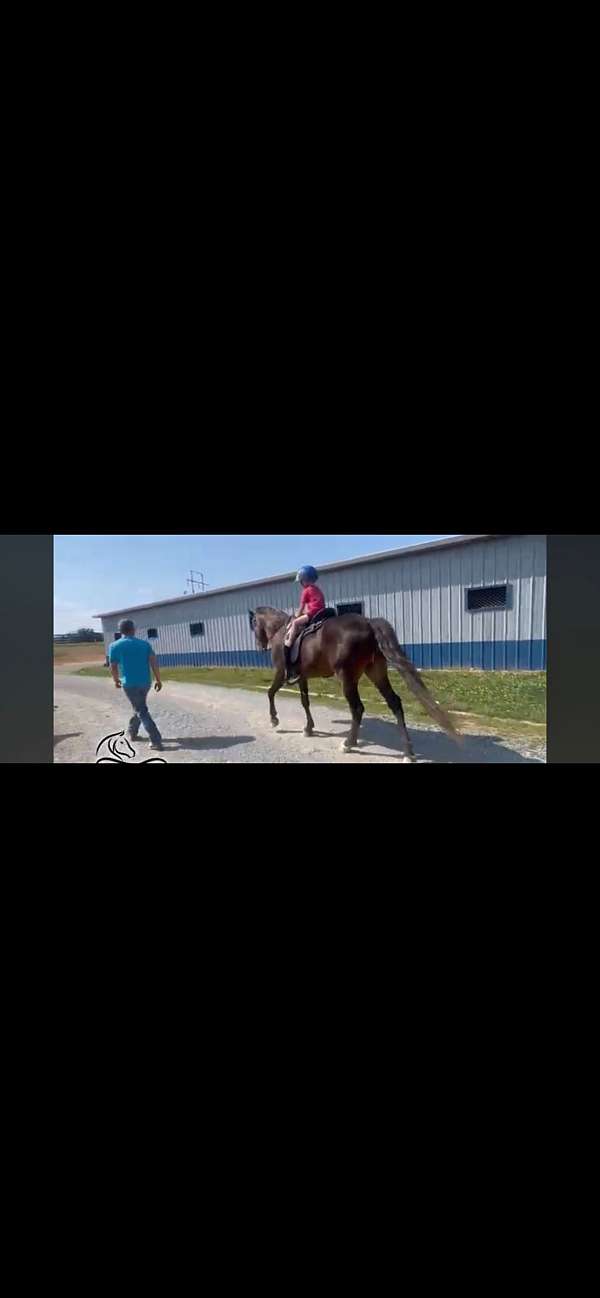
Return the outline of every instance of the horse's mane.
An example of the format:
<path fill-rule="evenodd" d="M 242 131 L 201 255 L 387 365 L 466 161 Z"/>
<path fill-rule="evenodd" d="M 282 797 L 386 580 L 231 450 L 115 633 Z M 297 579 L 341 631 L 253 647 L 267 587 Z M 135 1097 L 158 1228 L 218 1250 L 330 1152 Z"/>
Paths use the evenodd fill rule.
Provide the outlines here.
<path fill-rule="evenodd" d="M 255 609 L 255 613 L 265 615 L 273 614 L 277 616 L 281 616 L 286 619 L 289 619 L 291 615 L 282 609 L 277 609 L 270 606 L 260 606 Z"/>
<path fill-rule="evenodd" d="M 261 606 L 255 610 L 255 616 L 263 619 L 265 624 L 264 633 L 271 640 L 286 628 L 291 620 L 292 615 L 283 610 L 274 608 L 270 606 Z M 266 627 L 269 628 L 267 632 Z"/>

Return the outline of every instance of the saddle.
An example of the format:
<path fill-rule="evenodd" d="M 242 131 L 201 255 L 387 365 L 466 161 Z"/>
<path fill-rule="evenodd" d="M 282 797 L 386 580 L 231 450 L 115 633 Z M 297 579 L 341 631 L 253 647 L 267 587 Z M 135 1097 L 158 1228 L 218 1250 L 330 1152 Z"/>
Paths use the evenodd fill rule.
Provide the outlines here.
<path fill-rule="evenodd" d="M 290 666 L 294 666 L 298 663 L 301 646 L 305 638 L 319 630 L 325 622 L 334 617 L 338 617 L 335 609 L 327 608 L 314 615 L 311 621 L 300 633 L 288 654 L 289 662 Z"/>

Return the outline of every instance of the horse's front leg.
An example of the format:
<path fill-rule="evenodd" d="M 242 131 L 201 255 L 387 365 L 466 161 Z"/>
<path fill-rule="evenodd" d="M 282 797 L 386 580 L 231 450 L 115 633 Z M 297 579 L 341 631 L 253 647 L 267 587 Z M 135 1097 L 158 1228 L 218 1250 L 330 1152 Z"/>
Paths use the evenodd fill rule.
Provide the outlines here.
<path fill-rule="evenodd" d="M 270 707 L 270 719 L 273 727 L 276 727 L 280 724 L 275 705 L 275 696 L 281 688 L 284 682 L 285 676 L 285 667 L 278 666 L 275 678 L 268 692 L 269 703 Z"/>

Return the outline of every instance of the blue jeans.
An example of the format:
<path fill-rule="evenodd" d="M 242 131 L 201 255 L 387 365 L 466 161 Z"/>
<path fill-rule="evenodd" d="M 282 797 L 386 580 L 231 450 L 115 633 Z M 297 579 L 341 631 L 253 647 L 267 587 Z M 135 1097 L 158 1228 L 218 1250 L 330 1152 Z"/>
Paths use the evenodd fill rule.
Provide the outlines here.
<path fill-rule="evenodd" d="M 150 686 L 140 687 L 131 686 L 127 687 L 123 686 L 123 690 L 134 709 L 134 714 L 130 719 L 128 731 L 131 738 L 136 739 L 140 728 L 143 723 L 152 743 L 161 743 L 161 736 L 156 725 L 149 712 L 146 701 Z"/>

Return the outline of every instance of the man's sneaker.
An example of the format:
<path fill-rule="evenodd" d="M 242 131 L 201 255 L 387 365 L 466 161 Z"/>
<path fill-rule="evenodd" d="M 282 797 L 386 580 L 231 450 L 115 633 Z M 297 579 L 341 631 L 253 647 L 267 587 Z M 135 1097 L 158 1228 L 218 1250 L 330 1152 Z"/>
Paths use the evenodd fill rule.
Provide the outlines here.
<path fill-rule="evenodd" d="M 128 730 L 126 733 L 126 737 L 129 741 L 133 743 L 138 740 L 138 733 L 134 733 Z"/>
<path fill-rule="evenodd" d="M 162 742 L 159 742 L 150 744 L 150 749 L 157 751 L 164 751 Z"/>

